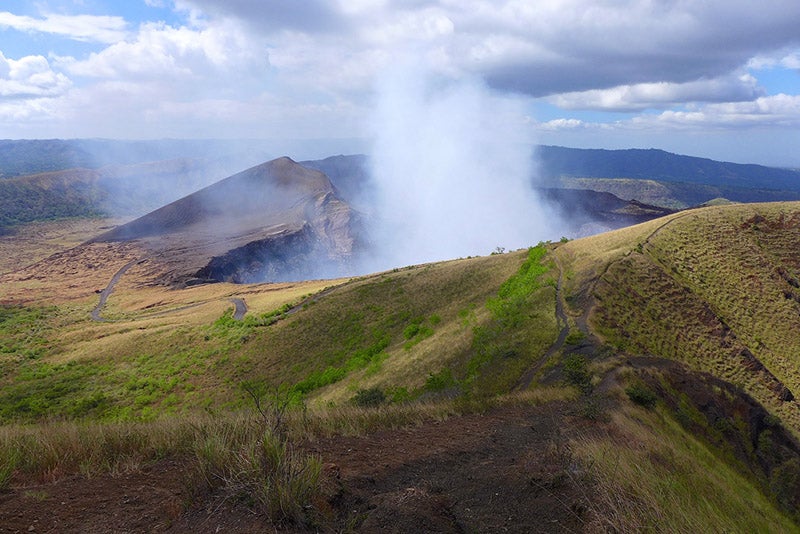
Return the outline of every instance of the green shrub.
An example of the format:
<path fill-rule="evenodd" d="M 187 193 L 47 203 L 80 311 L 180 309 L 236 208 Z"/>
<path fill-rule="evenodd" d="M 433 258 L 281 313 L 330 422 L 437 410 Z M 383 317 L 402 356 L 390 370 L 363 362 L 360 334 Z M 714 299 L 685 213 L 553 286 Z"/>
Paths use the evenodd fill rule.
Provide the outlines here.
<path fill-rule="evenodd" d="M 775 468 L 771 474 L 770 486 L 778 501 L 785 507 L 791 507 L 795 506 L 800 495 L 800 461 L 796 458 L 791 458 Z"/>
<path fill-rule="evenodd" d="M 577 345 L 581 343 L 585 339 L 585 335 L 582 331 L 578 330 L 571 330 L 565 339 L 565 343 L 569 345 Z"/>
<path fill-rule="evenodd" d="M 352 399 L 352 401 L 355 405 L 363 407 L 374 407 L 383 404 L 386 400 L 386 396 L 382 389 L 375 387 L 365 389 L 360 389 Z"/>
<path fill-rule="evenodd" d="M 624 390 L 630 400 L 636 404 L 649 409 L 653 408 L 657 401 L 657 395 L 645 385 L 638 382 L 629 386 Z"/>
<path fill-rule="evenodd" d="M 588 369 L 588 365 L 586 359 L 582 355 L 572 354 L 567 357 L 564 361 L 564 372 L 565 378 L 568 383 L 577 387 L 585 394 L 589 394 L 592 388 L 591 381 L 591 374 Z"/>
<path fill-rule="evenodd" d="M 426 381 L 424 388 L 425 390 L 433 392 L 440 391 L 456 385 L 456 381 L 450 368 L 445 368 L 436 373 L 430 373 Z"/>
<path fill-rule="evenodd" d="M 409 340 L 416 336 L 419 333 L 421 325 L 418 323 L 413 323 L 404 328 L 403 335 L 406 340 Z"/>

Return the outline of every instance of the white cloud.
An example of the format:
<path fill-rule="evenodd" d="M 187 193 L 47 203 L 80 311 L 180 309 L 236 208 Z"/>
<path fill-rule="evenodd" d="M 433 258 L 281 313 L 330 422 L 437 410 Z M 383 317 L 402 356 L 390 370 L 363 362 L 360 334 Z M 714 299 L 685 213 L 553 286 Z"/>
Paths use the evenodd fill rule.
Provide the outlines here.
<path fill-rule="evenodd" d="M 800 4 L 793 0 L 777 0 L 766 5 L 743 1 L 713 0 L 706 2 L 654 2 L 646 0 L 601 3 L 588 0 L 538 1 L 517 0 L 493 1 L 485 0 L 365 1 L 354 4 L 316 1 L 287 4 L 278 0 L 234 0 L 222 3 L 211 0 L 180 0 L 184 9 L 202 10 L 217 18 L 239 18 L 252 32 L 270 40 L 272 58 L 296 52 L 304 40 L 313 44 L 302 47 L 302 54 L 293 54 L 309 73 L 309 84 L 326 70 L 330 73 L 322 78 L 332 78 L 340 62 L 331 59 L 368 55 L 392 62 L 397 51 L 413 48 L 424 57 L 436 57 L 438 71 L 451 74 L 470 74 L 484 78 L 492 87 L 536 96 L 609 89 L 626 86 L 644 88 L 643 84 L 679 84 L 721 79 L 740 69 L 754 56 L 792 45 L 800 45 Z M 361 78 L 367 79 L 386 65 L 364 64 Z"/>
<path fill-rule="evenodd" d="M 765 95 L 764 89 L 759 86 L 757 81 L 751 74 L 733 74 L 713 79 L 702 79 L 684 83 L 657 82 L 618 86 L 613 88 L 564 93 L 548 98 L 550 102 L 563 109 L 603 110 L 608 111 L 634 111 L 655 108 L 664 108 L 692 102 L 708 102 L 749 101 Z"/>
<path fill-rule="evenodd" d="M 535 125 L 536 129 L 543 131 L 549 131 L 572 130 L 582 129 L 591 126 L 581 120 L 572 118 L 558 118 L 560 119 L 555 119 L 541 123 Z"/>
<path fill-rule="evenodd" d="M 205 131 L 265 131 L 287 137 L 361 135 L 356 117 L 371 105 L 372 91 L 386 67 L 415 54 L 435 75 L 456 79 L 481 79 L 494 90 L 547 99 L 549 118 L 554 105 L 564 111 L 562 118 L 534 124 L 537 129 L 552 132 L 599 132 L 601 119 L 587 112 L 664 110 L 607 126 L 615 129 L 706 127 L 710 125 L 792 123 L 792 105 L 767 94 L 748 70 L 800 67 L 800 4 L 795 0 L 775 0 L 766 4 L 737 0 L 710 0 L 702 2 L 635 0 L 608 1 L 582 0 L 310 0 L 296 3 L 283 0 L 144 0 L 150 7 L 172 5 L 180 22 L 127 22 L 121 17 L 50 15 L 27 17 L 0 12 L 0 28 L 43 33 L 94 43 L 90 54 L 85 46 L 39 51 L 11 77 L 12 60 L 0 61 L 0 90 L 30 103 L 5 103 L 4 113 L 37 118 L 74 136 L 73 124 L 58 121 L 82 117 L 84 131 L 103 125 L 103 135 L 113 135 L 114 124 L 127 126 L 120 136 L 146 136 L 148 130 L 203 135 Z M 14 125 L 7 121 L 0 134 L 8 136 Z"/>
<path fill-rule="evenodd" d="M 239 28 L 229 22 L 204 29 L 195 29 L 183 26 L 178 28 L 160 23 L 146 23 L 141 26 L 135 38 L 115 43 L 99 52 L 93 53 L 85 60 L 77 60 L 73 58 L 60 58 L 62 65 L 71 75 L 104 78 L 117 78 L 140 77 L 147 79 L 168 77 L 173 78 L 194 78 L 208 76 L 204 83 L 214 82 L 210 71 L 229 71 L 243 73 L 253 69 L 259 58 L 259 54 L 243 36 Z M 262 52 L 262 67 L 266 66 L 265 52 Z"/>
<path fill-rule="evenodd" d="M 800 50 L 782 50 L 769 55 L 759 55 L 749 60 L 747 65 L 749 69 L 759 70 L 779 67 L 800 70 Z"/>
<path fill-rule="evenodd" d="M 53 72 L 46 58 L 39 56 L 27 56 L 18 60 L 8 59 L 0 51 L 0 96 L 8 98 L 33 98 L 62 95 L 72 86 L 70 81 L 64 74 Z"/>
<path fill-rule="evenodd" d="M 679 111 L 668 110 L 658 115 L 637 117 L 630 122 L 637 127 L 657 125 L 663 127 L 673 127 L 677 128 L 698 126 L 706 128 L 737 128 L 759 126 L 784 127 L 795 128 L 800 127 L 800 95 L 777 94 L 758 98 L 749 102 L 734 102 L 711 104 L 701 107 L 695 110 Z"/>
<path fill-rule="evenodd" d="M 758 127 L 800 128 L 800 95 L 777 94 L 758 98 L 748 102 L 729 102 L 687 106 L 683 109 L 673 109 L 655 113 L 649 113 L 638 115 L 630 119 L 604 123 L 565 118 L 561 118 L 535 124 L 534 129 L 542 131 L 566 131 L 579 129 L 592 130 L 600 129 L 621 131 L 652 130 L 664 131 L 697 130 L 724 130 Z"/>
<path fill-rule="evenodd" d="M 110 16 L 46 14 L 43 19 L 16 15 L 9 12 L 0 12 L 0 28 L 9 28 L 21 31 L 47 33 L 64 36 L 77 41 L 86 41 L 110 44 L 125 38 L 127 30 L 127 23 L 122 17 Z"/>

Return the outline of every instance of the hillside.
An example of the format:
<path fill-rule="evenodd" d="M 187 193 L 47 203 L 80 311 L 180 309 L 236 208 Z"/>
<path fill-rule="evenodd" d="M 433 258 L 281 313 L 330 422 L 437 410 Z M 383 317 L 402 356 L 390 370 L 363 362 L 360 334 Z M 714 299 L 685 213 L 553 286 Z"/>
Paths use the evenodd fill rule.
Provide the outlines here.
<path fill-rule="evenodd" d="M 299 280 L 346 272 L 348 263 L 356 245 L 356 218 L 349 206 L 337 198 L 332 185 L 325 175 L 298 165 L 288 158 L 280 158 L 236 174 L 91 239 L 85 245 L 69 252 L 71 257 L 80 257 L 83 250 L 102 243 L 112 247 L 136 248 L 153 273 L 150 283 L 177 284 L 229 281 L 238 282 Z"/>
<path fill-rule="evenodd" d="M 178 290 L 148 284 L 153 271 L 132 242 L 87 244 L 78 261 L 46 262 L 0 277 L 0 377 L 0 483 L 7 491 L 0 501 L 0 522 L 25 531 L 35 522 L 43 531 L 118 530 L 129 524 L 140 530 L 252 531 L 259 530 L 413 531 L 433 526 L 441 531 L 621 531 L 694 532 L 706 530 L 796 532 L 800 481 L 797 349 L 800 203 L 717 206 L 681 212 L 609 233 L 502 254 L 409 267 L 349 279 L 275 284 L 207 284 Z M 190 228 L 198 211 L 173 208 L 155 225 L 141 223 L 117 230 L 142 237 L 164 227 Z M 96 321 L 91 318 L 100 296 L 87 288 L 102 288 L 120 274 Z M 321 175 L 297 169 L 315 192 Z M 233 317 L 239 301 L 247 305 L 243 319 Z M 256 170 L 247 179 L 265 179 Z"/>
<path fill-rule="evenodd" d="M 229 174 L 229 168 L 221 162 L 196 160 L 176 159 L 129 165 L 115 165 L 98 169 L 76 168 L 17 177 L 0 180 L 0 233 L 12 232 L 13 228 L 27 223 L 72 218 L 125 217 L 129 218 L 139 216 L 193 192 Z"/>
<path fill-rule="evenodd" d="M 592 298 L 598 301 L 591 310 L 589 319 L 601 336 L 622 350 L 643 354 L 652 354 L 683 362 L 743 387 L 796 428 L 800 428 L 800 420 L 793 392 L 799 390 L 797 330 L 800 326 L 800 266 L 796 253 L 800 244 L 800 215 L 797 204 L 756 204 L 747 206 L 723 206 L 686 211 L 613 234 L 601 236 L 583 246 L 601 247 L 603 263 L 568 244 L 563 250 L 565 261 L 574 262 L 577 275 L 568 283 L 570 298 L 577 302 Z"/>
<path fill-rule="evenodd" d="M 104 242 L 87 245 L 98 268 L 81 272 L 69 261 L 37 278 L 32 270 L 2 277 L 2 358 L 0 481 L 8 491 L 0 504 L 0 520 L 21 530 L 32 524 L 67 531 L 135 525 L 144 530 L 245 531 L 272 527 L 292 531 L 438 528 L 442 531 L 618 530 L 697 531 L 713 527 L 733 531 L 794 531 L 800 493 L 800 421 L 792 392 L 797 389 L 796 336 L 800 301 L 796 297 L 799 204 L 720 206 L 687 211 L 602 235 L 505 254 L 411 267 L 349 280 L 250 285 L 212 284 L 178 290 L 146 285 L 152 270 Z M 249 447 L 266 447 L 269 438 L 293 456 L 275 456 L 291 470 L 288 480 L 300 485 L 302 472 L 317 473 L 278 508 L 258 488 L 260 474 L 246 463 Z M 79 288 L 100 287 L 122 272 L 102 311 L 102 322 L 90 319 L 99 296 Z M 40 421 L 58 414 L 68 420 L 43 427 L 13 427 L 7 423 Z M 190 216 L 161 219 L 173 229 L 197 223 Z M 157 227 L 140 223 L 127 228 L 142 237 Z M 233 318 L 236 300 L 247 304 L 243 320 Z M 41 516 L 42 503 L 53 503 L 49 517 Z M 47 480 L 82 472 L 54 485 Z M 103 515 L 88 512 L 101 504 Z"/>

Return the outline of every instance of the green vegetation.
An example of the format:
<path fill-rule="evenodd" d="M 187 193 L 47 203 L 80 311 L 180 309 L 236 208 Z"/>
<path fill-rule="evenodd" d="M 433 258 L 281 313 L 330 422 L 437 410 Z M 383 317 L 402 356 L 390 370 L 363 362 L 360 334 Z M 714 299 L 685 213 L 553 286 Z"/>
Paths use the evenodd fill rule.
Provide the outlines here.
<path fill-rule="evenodd" d="M 586 492 L 580 502 L 599 530 L 700 532 L 710 525 L 729 531 L 795 531 L 791 516 L 800 495 L 800 453 L 784 427 L 800 433 L 800 417 L 777 384 L 799 392 L 800 273 L 797 206 L 776 206 L 727 206 L 691 211 L 603 236 L 532 247 L 528 250 L 407 268 L 348 281 L 307 301 L 300 291 L 269 300 L 257 293 L 284 289 L 247 287 L 249 315 L 237 322 L 228 306 L 202 308 L 202 321 L 167 320 L 141 300 L 132 305 L 122 297 L 139 290 L 121 287 L 110 305 L 117 322 L 91 323 L 87 317 L 94 298 L 48 306 L 3 306 L 0 314 L 0 489 L 45 473 L 125 473 L 167 458 L 187 459 L 187 486 L 195 500 L 215 496 L 242 503 L 277 522 L 318 529 L 326 485 L 319 457 L 302 452 L 299 443 L 333 435 L 356 435 L 506 407 L 547 404 L 562 433 L 553 438 L 554 457 L 564 462 L 550 481 L 547 474 L 531 480 L 554 492 L 567 479 Z M 560 333 L 555 313 L 558 296 L 566 303 L 570 331 L 549 362 L 541 361 Z M 527 391 L 516 392 L 522 375 L 532 369 L 542 369 Z M 192 298 L 211 303 L 210 292 L 230 289 L 196 288 Z M 169 297 L 159 293 L 159 307 L 179 307 Z M 735 386 L 742 386 L 771 413 L 765 412 Z"/>
<path fill-rule="evenodd" d="M 363 407 L 372 407 L 382 405 L 386 400 L 386 394 L 379 388 L 373 387 L 366 389 L 362 389 L 358 391 L 352 400 L 355 405 Z"/>
<path fill-rule="evenodd" d="M 564 360 L 563 370 L 565 377 L 567 383 L 576 387 L 585 395 L 590 394 L 592 389 L 592 375 L 589 370 L 586 358 L 578 354 L 571 354 Z"/>
<path fill-rule="evenodd" d="M 625 388 L 625 393 L 632 402 L 649 409 L 654 407 L 657 401 L 657 397 L 654 392 L 642 383 L 637 382 Z"/>
<path fill-rule="evenodd" d="M 77 217 L 99 217 L 105 215 L 100 208 L 101 192 L 90 179 L 69 180 L 48 180 L 46 176 L 39 177 L 25 177 L 0 180 L 0 234 L 3 229 L 28 222 Z"/>
<path fill-rule="evenodd" d="M 557 337 L 557 325 L 555 319 L 555 301 L 554 278 L 546 276 L 552 268 L 552 264 L 544 262 L 547 252 L 545 243 L 529 249 L 527 258 L 517 273 L 502 284 L 497 295 L 487 301 L 486 306 L 490 313 L 490 320 L 473 327 L 472 354 L 466 365 L 463 381 L 473 394 L 483 395 L 494 394 L 509 390 L 513 384 L 537 357 L 541 356 Z"/>
<path fill-rule="evenodd" d="M 46 308 L 26 308 L 19 306 L 0 306 L 0 359 L 4 368 L 10 356 L 17 363 L 21 360 L 36 359 L 44 355 L 47 350 L 47 331 L 50 327 L 46 320 L 57 313 L 57 309 L 52 307 Z"/>

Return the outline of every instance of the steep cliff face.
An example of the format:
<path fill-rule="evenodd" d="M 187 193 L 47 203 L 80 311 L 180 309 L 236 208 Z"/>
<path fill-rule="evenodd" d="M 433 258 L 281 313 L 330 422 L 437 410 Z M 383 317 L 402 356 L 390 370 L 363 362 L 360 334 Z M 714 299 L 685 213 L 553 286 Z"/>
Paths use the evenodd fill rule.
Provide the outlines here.
<path fill-rule="evenodd" d="M 356 229 L 357 216 L 347 203 L 340 199 L 327 176 L 284 157 L 257 166 L 232 176 L 97 237 L 94 242 L 138 242 L 149 251 L 150 259 L 159 266 L 154 282 L 175 285 L 215 281 L 244 283 L 291 280 L 346 275 L 358 239 Z"/>

